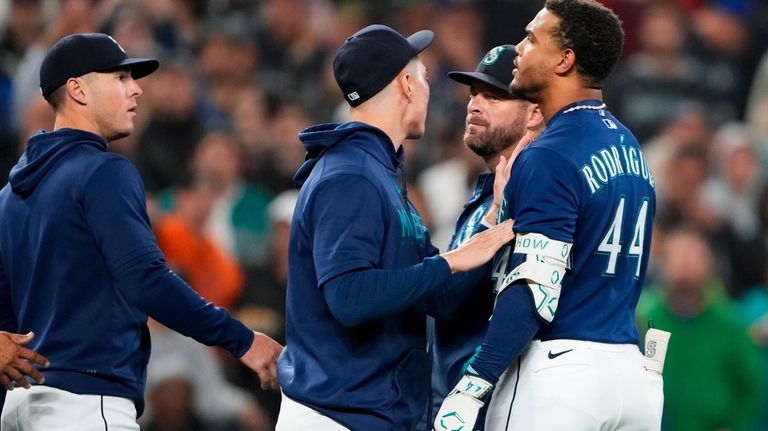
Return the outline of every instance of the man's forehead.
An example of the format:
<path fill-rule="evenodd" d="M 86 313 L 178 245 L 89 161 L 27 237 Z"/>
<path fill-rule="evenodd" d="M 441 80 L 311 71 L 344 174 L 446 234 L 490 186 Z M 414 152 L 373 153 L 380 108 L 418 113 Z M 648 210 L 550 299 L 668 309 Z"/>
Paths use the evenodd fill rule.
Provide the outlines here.
<path fill-rule="evenodd" d="M 508 92 L 497 87 L 493 85 L 478 79 L 474 79 L 470 85 L 470 89 L 479 92 L 488 92 L 497 95 L 502 98 L 509 98 L 510 96 Z"/>
<path fill-rule="evenodd" d="M 556 25 L 559 20 L 557 16 L 545 8 L 542 8 L 533 19 L 526 27 L 526 30 L 532 32 L 536 31 L 549 30 L 552 26 Z"/>

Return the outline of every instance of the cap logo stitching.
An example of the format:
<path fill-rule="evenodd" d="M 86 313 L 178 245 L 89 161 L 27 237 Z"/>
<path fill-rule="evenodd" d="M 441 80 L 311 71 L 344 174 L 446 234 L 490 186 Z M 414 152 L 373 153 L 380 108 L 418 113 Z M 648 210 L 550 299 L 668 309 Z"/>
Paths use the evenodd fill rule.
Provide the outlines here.
<path fill-rule="evenodd" d="M 353 93 L 349 93 L 347 96 L 350 101 L 352 101 L 356 100 L 360 98 L 359 94 L 356 92 L 351 92 Z"/>
<path fill-rule="evenodd" d="M 482 61 L 484 65 L 490 65 L 496 62 L 498 59 L 500 55 L 505 49 L 503 46 L 498 46 L 500 47 L 496 47 L 489 51 Z"/>

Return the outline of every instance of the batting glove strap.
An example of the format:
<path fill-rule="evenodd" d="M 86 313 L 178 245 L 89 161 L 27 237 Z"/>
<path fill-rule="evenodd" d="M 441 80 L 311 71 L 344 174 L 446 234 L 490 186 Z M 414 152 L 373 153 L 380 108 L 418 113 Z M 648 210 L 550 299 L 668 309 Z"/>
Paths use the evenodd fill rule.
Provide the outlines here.
<path fill-rule="evenodd" d="M 493 388 L 493 385 L 487 381 L 479 377 L 469 374 L 465 374 L 455 387 L 448 395 L 449 396 L 457 394 L 465 394 L 481 402 L 481 405 Z"/>

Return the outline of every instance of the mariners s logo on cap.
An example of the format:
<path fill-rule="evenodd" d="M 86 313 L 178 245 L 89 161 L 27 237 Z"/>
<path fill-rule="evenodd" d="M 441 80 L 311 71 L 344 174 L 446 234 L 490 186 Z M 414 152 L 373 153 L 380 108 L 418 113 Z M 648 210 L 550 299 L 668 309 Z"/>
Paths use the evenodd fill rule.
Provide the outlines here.
<path fill-rule="evenodd" d="M 516 46 L 507 44 L 498 46 L 490 49 L 479 63 L 474 71 L 452 71 L 448 73 L 448 77 L 462 84 L 469 85 L 479 81 L 491 85 L 508 94 L 508 86 L 512 78 L 512 72 L 514 68 L 514 60 L 517 55 Z"/>
<path fill-rule="evenodd" d="M 505 46 L 497 46 L 489 51 L 483 59 L 483 63 L 486 65 L 490 65 L 496 62 L 499 58 L 501 53 L 505 50 Z"/>

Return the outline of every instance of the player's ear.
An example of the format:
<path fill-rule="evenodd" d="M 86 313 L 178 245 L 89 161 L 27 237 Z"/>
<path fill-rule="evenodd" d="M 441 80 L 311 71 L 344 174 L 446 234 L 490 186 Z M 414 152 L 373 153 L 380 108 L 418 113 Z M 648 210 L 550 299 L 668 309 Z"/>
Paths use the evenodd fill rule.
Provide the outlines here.
<path fill-rule="evenodd" d="M 396 78 L 398 90 L 404 99 L 410 102 L 413 94 L 413 84 L 414 76 L 407 66 L 400 73 Z"/>
<path fill-rule="evenodd" d="M 555 68 L 555 72 L 559 75 L 564 75 L 568 73 L 571 69 L 575 67 L 576 55 L 574 51 L 569 48 L 565 48 L 561 53 L 560 59 L 558 63 Z"/>
<path fill-rule="evenodd" d="M 525 127 L 529 130 L 535 130 L 542 126 L 544 122 L 543 115 L 540 109 L 538 104 L 532 103 L 528 109 L 528 119 Z"/>
<path fill-rule="evenodd" d="M 79 77 L 70 77 L 65 84 L 67 96 L 72 99 L 79 104 L 84 105 L 86 104 L 86 95 L 87 91 L 85 87 L 85 83 L 83 79 Z"/>

